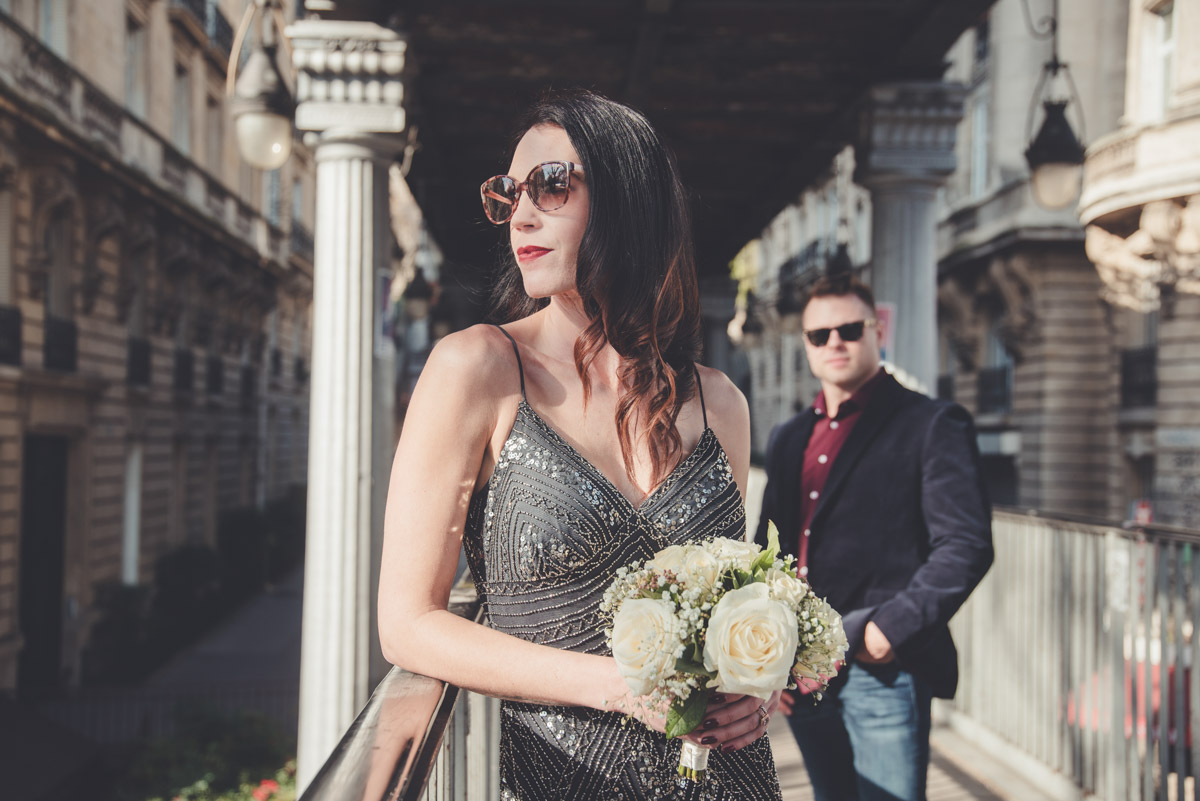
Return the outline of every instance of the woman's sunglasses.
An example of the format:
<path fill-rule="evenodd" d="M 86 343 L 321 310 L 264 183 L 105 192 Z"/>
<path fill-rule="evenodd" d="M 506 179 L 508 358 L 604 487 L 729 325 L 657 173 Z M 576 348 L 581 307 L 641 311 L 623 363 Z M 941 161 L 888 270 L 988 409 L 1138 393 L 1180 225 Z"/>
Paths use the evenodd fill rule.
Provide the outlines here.
<path fill-rule="evenodd" d="M 569 197 L 572 172 L 582 175 L 582 167 L 571 162 L 551 161 L 536 165 L 523 183 L 519 183 L 507 175 L 499 175 L 488 179 L 481 185 L 480 192 L 485 214 L 491 223 L 500 224 L 508 222 L 514 214 L 522 192 L 526 193 L 535 207 L 544 212 L 554 211 L 565 205 Z"/>
<path fill-rule="evenodd" d="M 827 344 L 832 331 L 836 330 L 841 340 L 847 342 L 854 342 L 860 340 L 863 335 L 865 327 L 877 325 L 877 320 L 871 319 L 843 324 L 834 328 L 822 328 L 803 331 L 805 336 L 814 347 L 822 347 Z"/>

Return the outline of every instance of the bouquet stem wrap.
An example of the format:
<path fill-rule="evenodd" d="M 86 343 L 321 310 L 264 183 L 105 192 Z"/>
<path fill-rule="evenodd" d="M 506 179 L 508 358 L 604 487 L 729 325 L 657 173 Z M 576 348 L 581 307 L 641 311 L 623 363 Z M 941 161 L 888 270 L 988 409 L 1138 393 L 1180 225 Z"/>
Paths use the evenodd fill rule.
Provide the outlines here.
<path fill-rule="evenodd" d="M 699 782 L 703 781 L 707 770 L 708 760 L 711 749 L 685 740 L 682 744 L 678 773 L 681 778 Z"/>

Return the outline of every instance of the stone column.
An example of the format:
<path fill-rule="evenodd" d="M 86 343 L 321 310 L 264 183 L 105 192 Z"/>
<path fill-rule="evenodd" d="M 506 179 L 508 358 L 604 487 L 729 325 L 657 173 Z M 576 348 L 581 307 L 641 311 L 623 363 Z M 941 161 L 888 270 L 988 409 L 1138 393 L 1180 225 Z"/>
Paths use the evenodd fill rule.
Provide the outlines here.
<path fill-rule="evenodd" d="M 317 165 L 315 247 L 308 485 L 308 510 L 302 635 L 298 770 L 299 790 L 305 789 L 361 709 L 386 668 L 377 642 L 375 605 L 384 503 L 394 442 L 393 421 L 394 369 L 391 342 L 377 334 L 391 256 L 387 168 L 404 143 L 397 135 L 405 126 L 400 76 L 406 45 L 394 32 L 371 23 L 305 20 L 288 27 L 298 72 L 296 125 L 314 140 Z"/>
<path fill-rule="evenodd" d="M 894 304 L 892 346 L 886 358 L 912 379 L 909 384 L 931 395 L 935 393 L 937 370 L 936 299 L 936 200 L 938 187 L 955 169 L 955 141 L 957 125 L 962 116 L 964 92 L 962 85 L 934 82 L 914 82 L 883 85 L 872 88 L 863 116 L 862 136 L 856 152 L 857 180 L 872 192 L 872 288 L 879 303 Z"/>

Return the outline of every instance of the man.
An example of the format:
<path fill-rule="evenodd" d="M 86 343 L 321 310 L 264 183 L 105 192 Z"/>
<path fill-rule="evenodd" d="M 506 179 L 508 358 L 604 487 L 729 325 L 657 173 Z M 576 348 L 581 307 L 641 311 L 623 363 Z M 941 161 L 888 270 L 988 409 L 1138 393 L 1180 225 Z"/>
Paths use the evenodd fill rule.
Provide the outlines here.
<path fill-rule="evenodd" d="M 992 563 L 990 507 L 981 481 L 973 421 L 962 407 L 906 390 L 880 366 L 880 344 L 884 335 L 869 288 L 845 274 L 818 280 L 802 309 L 806 354 L 822 389 L 812 406 L 772 431 L 766 458 L 767 482 L 757 540 L 765 546 L 767 520 L 777 523 L 783 548 L 797 557 L 798 572 L 841 613 L 850 645 L 847 662 L 821 701 L 815 702 L 807 686 L 781 704 L 802 751 L 818 801 L 924 801 L 928 765 L 931 697 L 953 698 L 957 682 L 957 657 L 947 624 Z"/>

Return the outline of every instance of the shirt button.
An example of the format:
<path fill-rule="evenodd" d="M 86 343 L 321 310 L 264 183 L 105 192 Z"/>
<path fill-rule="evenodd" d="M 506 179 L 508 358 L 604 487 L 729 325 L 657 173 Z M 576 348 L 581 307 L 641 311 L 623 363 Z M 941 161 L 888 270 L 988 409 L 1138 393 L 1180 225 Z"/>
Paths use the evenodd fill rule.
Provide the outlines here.
<path fill-rule="evenodd" d="M 814 490 L 809 493 L 809 495 L 810 499 L 815 500 L 818 498 L 819 494 L 818 492 Z"/>
<path fill-rule="evenodd" d="M 808 567 L 806 565 L 799 567 L 798 573 L 800 577 L 806 577 L 808 574 Z"/>
<path fill-rule="evenodd" d="M 828 456 L 824 454 L 820 454 L 817 459 L 820 464 L 825 464 L 828 460 Z"/>
<path fill-rule="evenodd" d="M 805 529 L 803 532 L 803 536 L 806 537 L 810 537 L 811 535 L 811 529 Z"/>
<path fill-rule="evenodd" d="M 829 424 L 831 429 L 836 429 L 839 427 L 839 423 L 837 421 L 833 421 Z"/>

